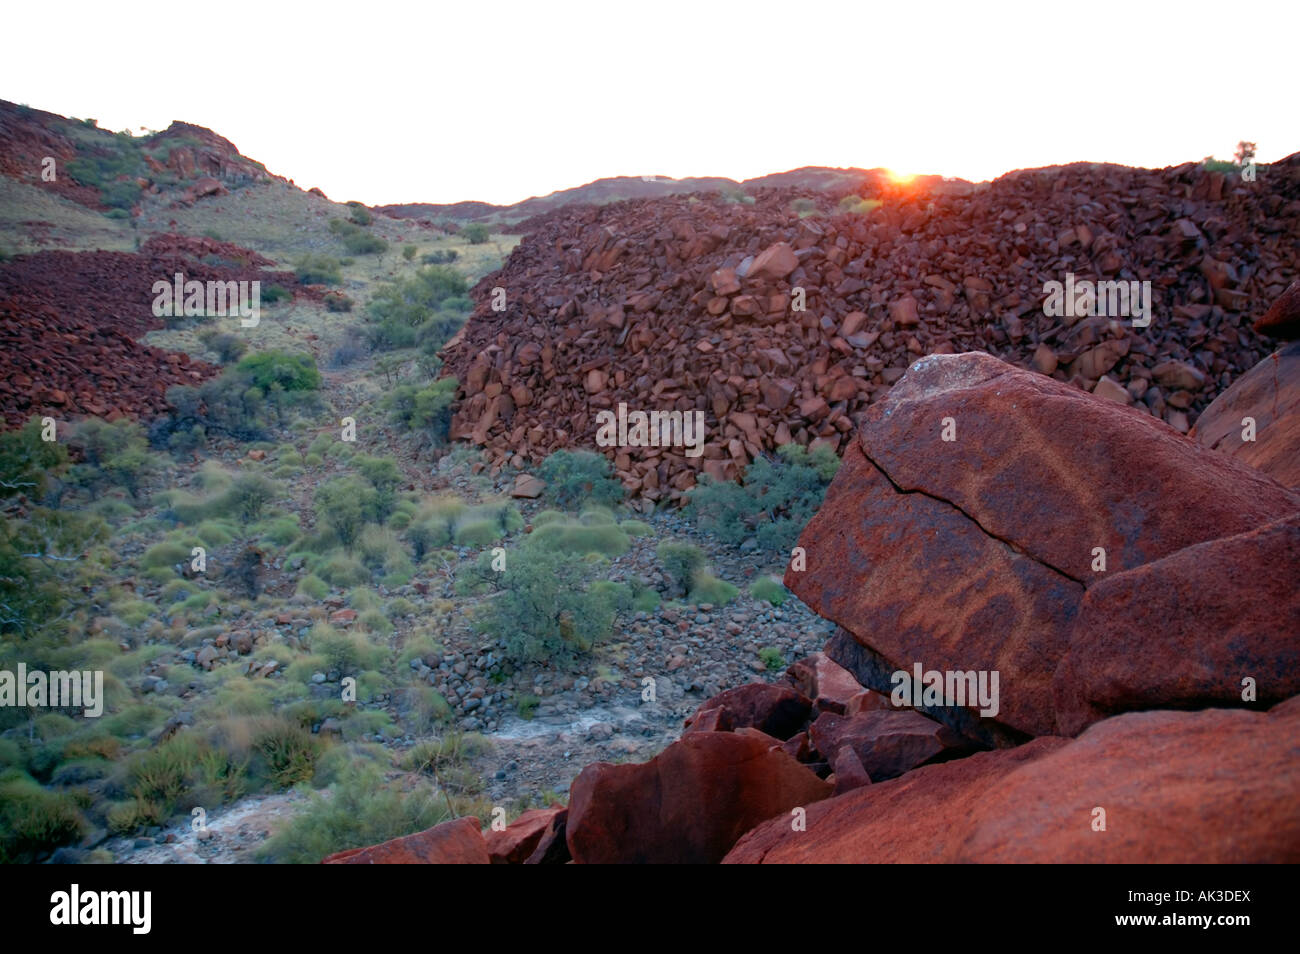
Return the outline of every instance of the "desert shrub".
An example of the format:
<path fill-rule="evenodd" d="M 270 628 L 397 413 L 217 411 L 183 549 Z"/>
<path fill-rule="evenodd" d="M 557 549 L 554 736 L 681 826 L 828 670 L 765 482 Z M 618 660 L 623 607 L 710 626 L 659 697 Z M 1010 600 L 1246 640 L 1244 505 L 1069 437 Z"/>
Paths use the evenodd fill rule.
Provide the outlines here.
<path fill-rule="evenodd" d="M 785 660 L 783 655 L 780 650 L 773 647 L 765 647 L 759 651 L 758 655 L 760 660 L 764 665 L 768 671 L 778 671 L 785 667 Z"/>
<path fill-rule="evenodd" d="M 418 610 L 417 605 L 408 599 L 400 596 L 394 598 L 389 601 L 386 607 L 386 612 L 391 616 L 399 618 L 413 616 Z"/>
<path fill-rule="evenodd" d="M 275 788 L 285 788 L 312 779 L 322 746 L 320 740 L 302 726 L 281 718 L 269 718 L 259 725 L 253 741 L 253 749 L 249 767 L 249 775 Z"/>
<path fill-rule="evenodd" d="M 402 257 L 408 262 L 413 261 L 418 251 L 418 246 L 411 244 L 405 244 L 402 249 Z"/>
<path fill-rule="evenodd" d="M 531 549 L 541 549 L 579 555 L 594 553 L 610 556 L 619 556 L 630 548 L 629 538 L 615 524 L 587 526 L 566 522 L 553 522 L 536 528 L 527 538 L 527 546 Z"/>
<path fill-rule="evenodd" d="M 229 332 L 218 332 L 213 329 L 206 329 L 198 334 L 199 340 L 211 351 L 217 356 L 219 362 L 224 365 L 238 360 L 247 350 L 248 344 L 245 338 Z"/>
<path fill-rule="evenodd" d="M 320 388 L 322 380 L 312 355 L 304 352 L 291 353 L 275 350 L 268 350 L 249 355 L 240 361 L 236 367 L 239 372 L 248 376 L 250 383 L 266 392 L 276 386 L 286 392 L 315 390 Z"/>
<path fill-rule="evenodd" d="M 343 243 L 348 252 L 354 255 L 373 254 L 378 254 L 387 250 L 389 246 L 387 241 L 377 236 L 358 231 L 343 235 Z"/>
<path fill-rule="evenodd" d="M 326 294 L 323 299 L 325 305 L 327 310 L 332 313 L 344 313 L 352 311 L 354 304 L 353 299 L 341 292 L 333 291 Z"/>
<path fill-rule="evenodd" d="M 615 519 L 613 513 L 608 508 L 596 506 L 583 510 L 579 517 L 579 523 L 590 526 L 597 525 L 611 525 L 615 523 Z"/>
<path fill-rule="evenodd" d="M 22 494 L 35 501 L 44 500 L 49 484 L 49 478 L 62 472 L 66 466 L 68 458 L 66 447 L 57 441 L 42 440 L 42 424 L 39 418 L 33 417 L 20 429 L 0 433 L 0 499 Z"/>
<path fill-rule="evenodd" d="M 394 626 L 384 612 L 376 609 L 360 614 L 357 620 L 358 626 L 367 633 L 385 636 L 390 635 L 394 630 Z"/>
<path fill-rule="evenodd" d="M 149 548 L 141 558 L 140 565 L 145 568 L 170 568 L 179 563 L 189 563 L 191 556 L 191 547 L 174 541 L 164 541 Z"/>
<path fill-rule="evenodd" d="M 374 504 L 376 518 L 381 521 L 387 519 L 396 503 L 396 489 L 405 478 L 393 458 L 363 455 L 355 458 L 352 465 L 371 485 L 377 493 Z"/>
<path fill-rule="evenodd" d="M 781 583 L 769 576 L 764 576 L 755 580 L 750 589 L 750 594 L 757 600 L 765 601 L 776 607 L 781 606 L 790 596 L 789 592 Z"/>
<path fill-rule="evenodd" d="M 690 590 L 698 574 L 703 571 L 706 560 L 704 552 L 693 544 L 665 541 L 658 546 L 656 555 L 661 565 L 675 585 L 680 595 L 686 595 Z"/>
<path fill-rule="evenodd" d="M 46 791 L 32 779 L 9 769 L 0 776 L 0 863 L 31 863 L 40 855 L 81 838 L 85 822 L 72 795 Z"/>
<path fill-rule="evenodd" d="M 323 484 L 317 489 L 314 500 L 317 520 L 325 525 L 347 549 L 351 549 L 365 524 L 369 522 L 379 522 L 380 503 L 378 491 L 371 485 L 357 476 L 350 475 L 333 479 Z"/>
<path fill-rule="evenodd" d="M 791 211 L 801 218 L 808 216 L 816 211 L 816 205 L 815 201 L 809 198 L 799 198 L 791 202 Z"/>
<path fill-rule="evenodd" d="M 341 780 L 331 785 L 329 797 L 314 795 L 306 808 L 296 813 L 284 827 L 257 850 L 259 860 L 295 864 L 316 864 L 329 854 L 349 849 L 369 846 L 432 827 L 448 817 L 447 803 L 427 784 L 406 791 L 396 784 L 386 783 L 379 772 L 371 768 L 347 772 Z"/>
<path fill-rule="evenodd" d="M 365 670 L 374 669 L 382 664 L 385 654 L 384 650 L 368 642 L 363 635 L 355 632 L 337 630 L 325 624 L 317 624 L 309 635 L 310 652 L 325 659 L 328 670 L 337 671 L 343 675 L 357 675 Z"/>
<path fill-rule="evenodd" d="M 293 294 L 291 291 L 278 284 L 272 284 L 260 292 L 261 301 L 271 304 L 286 300 L 292 300 Z"/>
<path fill-rule="evenodd" d="M 0 524 L 0 633 L 13 634 L 25 639 L 33 636 L 83 598 L 76 580 L 84 571 L 80 556 L 87 548 L 109 539 L 109 527 L 100 519 L 73 512 L 33 506 L 24 512 L 9 513 Z"/>
<path fill-rule="evenodd" d="M 502 532 L 495 521 L 488 519 L 479 519 L 464 522 L 457 526 L 454 538 L 455 545 L 475 548 L 485 546 L 501 538 Z"/>
<path fill-rule="evenodd" d="M 368 337 L 373 350 L 384 350 L 411 347 L 418 343 L 427 351 L 437 351 L 459 329 L 472 306 L 466 295 L 468 287 L 465 278 L 455 269 L 443 266 L 430 266 L 419 269 L 411 277 L 381 285 L 366 307 L 366 316 L 369 323 Z"/>
<path fill-rule="evenodd" d="M 370 582 L 371 574 L 359 560 L 349 556 L 337 555 L 329 559 L 316 568 L 316 574 L 333 586 L 345 587 Z"/>
<path fill-rule="evenodd" d="M 228 497 L 227 507 L 245 524 L 252 523 L 261 517 L 270 502 L 280 496 L 283 490 L 276 482 L 260 474 L 250 473 L 239 476 L 227 493 Z"/>
<path fill-rule="evenodd" d="M 373 220 L 372 214 L 362 203 L 355 201 L 349 201 L 347 205 L 349 209 L 349 220 L 353 223 L 359 226 L 367 226 L 371 224 Z"/>
<path fill-rule="evenodd" d="M 412 575 L 413 569 L 404 547 L 393 530 L 368 524 L 360 533 L 355 550 L 357 558 L 372 574 L 382 575 L 388 585 L 400 585 Z"/>
<path fill-rule="evenodd" d="M 713 481 L 706 475 L 701 475 L 699 484 L 690 493 L 688 511 L 700 528 L 712 533 L 724 543 L 735 545 L 753 535 L 762 549 L 787 552 L 795 543 L 801 530 L 816 512 L 839 465 L 839 459 L 827 448 L 821 447 L 810 453 L 800 446 L 791 444 L 780 448 L 776 458 L 758 457 L 746 470 L 743 484 Z"/>
<path fill-rule="evenodd" d="M 217 803 L 242 794 L 244 769 L 243 764 L 230 758 L 230 754 L 193 733 L 183 731 L 155 747 L 135 754 L 127 763 L 127 790 L 148 816 L 166 818 L 179 809 L 187 809 L 196 805 Z"/>
<path fill-rule="evenodd" d="M 1206 157 L 1201 164 L 1204 169 L 1209 172 L 1233 173 L 1240 172 L 1241 167 L 1231 160 L 1220 160 L 1213 157 Z"/>
<path fill-rule="evenodd" d="M 364 357 L 369 350 L 364 331 L 354 326 L 345 328 L 338 344 L 331 353 L 329 365 L 335 369 L 349 366 Z"/>
<path fill-rule="evenodd" d="M 454 592 L 459 596 L 476 596 L 496 589 L 500 581 L 502 574 L 493 568 L 494 559 L 491 550 L 483 550 L 469 567 L 463 567 L 458 570 L 454 584 Z"/>
<path fill-rule="evenodd" d="M 275 420 L 284 423 L 284 410 L 315 400 L 314 393 L 322 380 L 310 355 L 271 351 L 248 356 L 198 387 L 179 386 L 168 389 L 166 397 L 173 410 L 170 417 L 157 419 L 149 435 L 154 444 L 177 450 L 190 449 L 213 434 L 221 434 L 243 441 L 264 439 Z"/>
<path fill-rule="evenodd" d="M 407 720 L 417 732 L 428 733 L 440 725 L 449 722 L 454 714 L 452 709 L 444 697 L 430 686 L 415 686 L 402 691 L 401 699 Z"/>
<path fill-rule="evenodd" d="M 589 650 L 611 630 L 616 610 L 614 600 L 608 592 L 589 592 L 584 586 L 582 563 L 566 555 L 532 547 L 514 557 L 508 573 L 500 574 L 502 591 L 488 603 L 477 623 L 484 631 L 505 642 L 506 656 L 517 663 L 551 661 L 562 664 Z"/>
<path fill-rule="evenodd" d="M 565 513 L 561 511 L 551 509 L 547 509 L 539 512 L 533 517 L 532 524 L 535 528 L 559 521 L 564 521 L 568 518 Z"/>
<path fill-rule="evenodd" d="M 420 432 L 435 446 L 445 445 L 449 435 L 452 405 L 455 399 L 458 384 L 456 378 L 443 378 L 422 387 L 412 384 L 399 384 L 381 401 L 381 407 L 389 412 L 391 419 L 408 430 Z"/>
<path fill-rule="evenodd" d="M 717 605 L 724 605 L 734 599 L 738 595 L 739 589 L 729 582 L 720 579 L 707 572 L 702 571 L 696 574 L 689 596 L 691 602 L 697 604 L 707 603 Z"/>
<path fill-rule="evenodd" d="M 269 544 L 282 547 L 290 545 L 299 538 L 301 532 L 296 515 L 289 515 L 274 518 L 266 521 L 262 527 L 262 540 Z M 201 535 L 204 528 L 200 527 L 198 531 Z"/>
<path fill-rule="evenodd" d="M 463 237 L 472 245 L 476 245 L 485 244 L 490 238 L 490 229 L 487 225 L 480 223 L 469 223 L 461 228 L 459 234 Z"/>
<path fill-rule="evenodd" d="M 869 213 L 882 204 L 880 200 L 868 199 L 852 194 L 844 197 L 838 202 L 838 208 L 842 213 L 864 215 Z"/>
<path fill-rule="evenodd" d="M 330 231 L 339 237 L 347 251 L 352 255 L 373 254 L 380 253 L 388 249 L 388 242 L 367 232 L 360 226 L 353 221 L 347 221 L 339 219 L 331 219 L 329 223 Z"/>
<path fill-rule="evenodd" d="M 206 519 L 196 527 L 194 531 L 204 545 L 210 548 L 224 545 L 233 541 L 237 533 L 237 529 L 233 522 L 222 519 Z"/>
<path fill-rule="evenodd" d="M 417 562 L 422 562 L 428 554 L 450 542 L 450 535 L 452 531 L 440 521 L 434 520 L 425 520 L 417 522 L 413 521 L 407 528 L 405 532 L 406 537 L 412 544 L 414 556 Z"/>
<path fill-rule="evenodd" d="M 458 258 L 458 251 L 454 249 L 449 249 L 427 253 L 421 257 L 422 263 L 427 265 L 434 264 L 449 264 L 455 262 Z"/>
<path fill-rule="evenodd" d="M 72 426 L 68 440 L 69 446 L 80 452 L 83 460 L 68 470 L 68 483 L 83 487 L 94 497 L 109 487 L 118 487 L 127 490 L 133 498 L 137 497 L 144 483 L 158 468 L 149 452 L 146 434 L 137 423 L 123 419 L 111 424 L 97 418 L 86 418 Z"/>
<path fill-rule="evenodd" d="M 648 536 L 652 534 L 652 528 L 643 521 L 632 519 L 622 521 L 618 524 L 621 530 L 631 537 L 637 537 Z"/>
<path fill-rule="evenodd" d="M 558 450 L 547 457 L 538 472 L 547 485 L 546 492 L 549 500 L 562 509 L 577 509 L 588 503 L 615 507 L 624 498 L 624 488 L 620 482 L 610 476 L 611 466 L 609 461 L 601 455 L 586 451 Z"/>
<path fill-rule="evenodd" d="M 530 721 L 534 716 L 535 712 L 541 701 L 539 697 L 530 693 L 522 693 L 516 697 L 516 710 L 519 716 L 526 721 Z"/>
<path fill-rule="evenodd" d="M 633 612 L 655 613 L 662 601 L 657 590 L 645 586 L 634 589 L 631 608 Z"/>
<path fill-rule="evenodd" d="M 305 285 L 315 284 L 338 285 L 342 283 L 342 278 L 339 260 L 328 256 L 320 255 L 307 255 L 295 262 L 295 273 L 300 284 Z"/>

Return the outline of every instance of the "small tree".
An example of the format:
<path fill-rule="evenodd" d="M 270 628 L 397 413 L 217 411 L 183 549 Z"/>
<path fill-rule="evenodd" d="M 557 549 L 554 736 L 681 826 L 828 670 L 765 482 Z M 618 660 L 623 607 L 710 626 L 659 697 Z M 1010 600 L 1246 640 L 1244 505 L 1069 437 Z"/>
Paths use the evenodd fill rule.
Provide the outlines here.
<path fill-rule="evenodd" d="M 684 543 L 664 542 L 657 547 L 656 555 L 665 571 L 672 580 L 682 596 L 688 595 L 698 574 L 703 570 L 705 563 L 705 554 L 696 546 Z"/>
<path fill-rule="evenodd" d="M 548 456 L 540 468 L 540 475 L 547 485 L 548 496 L 560 508 L 575 509 L 588 502 L 610 506 L 616 505 L 622 501 L 625 492 L 621 483 L 610 476 L 611 464 L 604 456 L 588 451 L 571 451 L 561 449 Z"/>

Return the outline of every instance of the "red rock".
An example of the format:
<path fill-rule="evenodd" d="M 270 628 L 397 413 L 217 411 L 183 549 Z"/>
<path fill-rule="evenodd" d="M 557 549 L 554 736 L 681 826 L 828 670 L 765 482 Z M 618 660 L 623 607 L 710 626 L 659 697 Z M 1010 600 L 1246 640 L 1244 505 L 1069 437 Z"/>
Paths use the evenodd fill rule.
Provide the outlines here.
<path fill-rule="evenodd" d="M 893 778 L 917 767 L 950 750 L 949 754 L 962 750 L 963 742 L 951 729 L 913 710 L 873 710 L 850 716 L 823 713 L 810 727 L 810 738 L 816 748 L 830 759 L 839 774 L 834 758 L 843 747 L 851 748 L 862 767 L 874 782 Z"/>
<path fill-rule="evenodd" d="M 757 256 L 748 271 L 747 278 L 751 280 L 768 279 L 776 280 L 785 278 L 798 267 L 798 260 L 791 246 L 783 241 L 770 246 Z"/>
<path fill-rule="evenodd" d="M 741 285 L 734 268 L 723 268 L 713 272 L 710 282 L 716 294 L 720 296 L 731 296 L 740 290 Z"/>
<path fill-rule="evenodd" d="M 788 827 L 790 809 L 809 806 L 827 796 L 832 788 L 781 750 L 768 748 L 760 739 L 722 732 L 688 734 L 647 763 L 636 765 L 595 764 L 587 766 L 572 784 L 567 839 L 572 858 L 579 863 L 713 863 L 721 859 L 741 835 L 765 819 L 784 816 Z"/>
<path fill-rule="evenodd" d="M 850 631 L 863 654 L 839 640 L 830 655 L 864 684 L 920 662 L 928 670 L 999 671 L 1004 698 L 995 723 L 953 709 L 933 713 L 969 736 L 992 743 L 1004 727 L 1037 736 L 1057 731 L 1052 676 L 1069 643 L 1070 628 L 1084 591 L 1108 575 L 1092 571 L 1093 547 L 1105 547 L 1109 575 L 1165 557 L 1188 545 L 1253 528 L 1300 508 L 1300 499 L 1256 472 L 1200 448 L 1141 413 L 1093 398 L 1054 380 L 1011 367 L 985 355 L 923 358 L 886 399 L 870 407 L 821 508 L 799 539 L 808 559 L 805 572 L 788 571 L 784 583 L 810 607 Z M 941 441 L 944 417 L 956 420 L 956 441 Z"/>
<path fill-rule="evenodd" d="M 536 499 L 544 492 L 546 484 L 538 477 L 525 473 L 521 473 L 516 476 L 510 495 L 515 498 Z"/>
<path fill-rule="evenodd" d="M 967 758 L 921 768 L 895 779 L 866 786 L 818 803 L 807 809 L 807 831 L 792 833 L 780 817 L 761 824 L 741 838 L 723 860 L 729 864 L 780 863 L 935 863 L 947 861 L 960 850 L 969 814 L 981 805 L 989 788 L 1013 771 L 1067 744 L 1064 740 L 1044 737 L 1015 748 L 978 753 Z"/>
<path fill-rule="evenodd" d="M 834 784 L 833 795 L 841 795 L 849 791 L 872 784 L 872 780 L 866 770 L 852 745 L 843 745 L 829 758 L 834 772 Z"/>
<path fill-rule="evenodd" d="M 1055 728 L 1050 677 L 1065 647 L 1074 607 L 1084 588 L 987 534 L 955 508 L 924 494 L 900 494 L 868 460 L 856 440 L 849 446 L 820 510 L 801 534 L 799 545 L 806 549 L 807 569 L 786 572 L 784 584 L 819 615 L 837 622 L 850 633 L 848 642 L 871 648 L 871 659 L 858 660 L 828 646 L 827 655 L 861 681 L 870 681 L 872 672 L 886 674 L 878 688 L 888 689 L 888 672 L 911 669 L 916 661 L 931 669 L 1003 670 L 1003 686 L 1014 677 L 1017 691 L 1006 693 L 997 721 L 1021 732 L 1049 735 Z M 1004 671 L 1014 661 L 1014 676 Z"/>
<path fill-rule="evenodd" d="M 543 809 L 531 809 L 524 812 L 503 830 L 490 830 L 482 835 L 492 864 L 520 864 L 525 862 L 536 850 L 543 837 L 551 828 L 556 816 L 565 811 L 561 806 Z"/>
<path fill-rule="evenodd" d="M 1131 396 L 1125 388 L 1109 377 L 1103 375 L 1094 387 L 1092 393 L 1097 396 L 1114 402 L 1123 405 L 1131 404 Z"/>
<path fill-rule="evenodd" d="M 358 615 L 356 611 L 349 608 L 336 610 L 329 615 L 329 623 L 339 625 L 349 625 L 355 621 Z"/>
<path fill-rule="evenodd" d="M 554 815 L 548 827 L 542 834 L 533 853 L 522 863 L 531 865 L 536 864 L 567 864 L 571 859 L 567 846 L 566 833 L 568 810 L 565 809 Z"/>
<path fill-rule="evenodd" d="M 322 864 L 490 864 L 491 860 L 477 818 L 466 817 L 442 823 L 426 831 L 394 839 L 375 846 L 348 850 L 330 855 L 323 860 Z"/>
<path fill-rule="evenodd" d="M 1300 513 L 1252 531 L 1195 545 L 1136 569 L 1110 576 L 1090 589 L 1081 604 L 1068 649 L 1054 677 L 1059 732 L 1069 736 L 1111 713 L 1141 709 L 1244 705 L 1243 678 L 1253 679 L 1258 703 L 1272 704 L 1300 693 L 1300 541 Z"/>
<path fill-rule="evenodd" d="M 1190 435 L 1200 443 L 1255 468 L 1287 487 L 1300 490 L 1300 343 L 1292 343 L 1258 364 L 1217 397 L 1199 417 Z M 1253 434 L 1246 421 L 1247 417 L 1253 422 Z"/>
<path fill-rule="evenodd" d="M 906 295 L 890 303 L 890 317 L 899 327 L 912 327 L 919 323 L 917 300 L 910 295 Z"/>
<path fill-rule="evenodd" d="M 1209 453 L 1140 412 L 1095 399 L 1063 383 L 1012 367 L 988 355 L 971 354 L 922 358 L 884 400 L 871 406 L 860 423 L 860 441 L 867 455 L 904 491 L 920 491 L 953 504 L 997 538 L 1010 540 L 1040 562 L 1086 584 L 1094 579 L 1092 548 L 1105 547 L 1110 570 L 1131 568 L 1200 541 L 1252 528 L 1294 510 L 1300 499 L 1256 472 Z M 943 418 L 952 416 L 957 429 L 956 441 L 942 442 Z M 1048 475 L 1068 472 L 1074 476 L 1066 485 Z"/>
<path fill-rule="evenodd" d="M 1294 863 L 1300 860 L 1300 816 L 1294 796 L 1300 788 L 1300 759 L 1295 758 L 1295 740 L 1300 729 L 1300 700 L 1294 698 L 1266 713 L 1218 709 L 1195 712 L 1156 711 L 1131 713 L 1098 722 L 1077 739 L 1040 738 L 1018 748 L 997 750 L 925 768 L 817 803 L 807 810 L 807 831 L 791 833 L 789 823 L 777 817 L 746 834 L 726 856 L 725 863 L 1247 863 Z M 1094 830 L 1098 807 L 1105 812 L 1105 830 Z"/>
<path fill-rule="evenodd" d="M 792 664 L 786 675 L 798 691 L 812 700 L 817 710 L 844 714 L 847 704 L 863 692 L 863 688 L 849 672 L 822 653 L 815 653 Z"/>
<path fill-rule="evenodd" d="M 1205 385 L 1205 375 L 1194 367 L 1183 362 L 1168 361 L 1157 365 L 1152 371 L 1153 378 L 1161 385 L 1167 388 L 1177 389 L 1198 390 Z"/>
<path fill-rule="evenodd" d="M 1254 330 L 1269 337 L 1286 341 L 1290 341 L 1300 338 L 1300 279 L 1292 282 L 1267 311 L 1254 325 Z"/>
<path fill-rule="evenodd" d="M 780 740 L 785 740 L 802 728 L 809 718 L 812 704 L 808 698 L 791 689 L 763 683 L 750 683 L 723 692 L 700 704 L 695 714 L 686 720 L 684 733 L 695 731 L 730 731 L 743 726 L 756 728 Z M 699 729 L 694 726 L 698 718 L 703 720 Z M 704 716 L 714 710 L 721 710 L 715 715 Z"/>

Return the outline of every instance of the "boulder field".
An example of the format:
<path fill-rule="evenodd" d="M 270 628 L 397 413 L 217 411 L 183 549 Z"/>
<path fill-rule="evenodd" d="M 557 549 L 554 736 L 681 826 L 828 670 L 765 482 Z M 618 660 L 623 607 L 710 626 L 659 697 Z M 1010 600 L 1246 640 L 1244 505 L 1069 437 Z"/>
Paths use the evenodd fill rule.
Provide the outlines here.
<path fill-rule="evenodd" d="M 0 415 L 7 427 L 21 426 L 30 416 L 49 414 L 62 421 L 77 415 L 96 415 L 113 421 L 121 417 L 152 417 L 167 411 L 166 390 L 174 385 L 195 385 L 221 370 L 181 352 L 152 347 L 138 340 L 148 331 L 165 327 L 166 319 L 153 317 L 154 283 L 182 273 L 188 281 L 261 281 L 263 290 L 275 283 L 300 295 L 319 295 L 319 290 L 300 288 L 293 273 L 265 270 L 273 263 L 249 249 L 208 238 L 164 234 L 151 237 L 136 253 L 104 251 L 46 251 L 20 256 L 0 266 Z"/>
<path fill-rule="evenodd" d="M 972 353 L 924 358 L 862 416 L 822 507 L 801 536 L 785 582 L 808 606 L 840 627 L 823 652 L 798 661 L 776 683 L 739 686 L 701 703 L 678 740 L 644 765 L 589 764 L 572 783 L 568 811 L 531 812 L 485 836 L 467 819 L 333 860 L 477 860 L 489 854 L 496 863 L 1300 862 L 1300 495 L 1229 448 L 1215 449 L 1155 418 L 987 355 Z M 1293 441 L 1298 419 L 1285 402 L 1256 436 L 1260 443 Z"/>
<path fill-rule="evenodd" d="M 1296 330 L 1295 301 L 1266 313 L 1300 268 L 1294 236 L 1300 232 L 1300 156 L 1291 156 L 1247 182 L 1192 164 L 1154 171 L 1088 164 L 1015 172 L 988 184 L 938 182 L 901 187 L 873 178 L 855 188 L 870 211 L 842 211 L 835 192 L 757 188 L 749 205 L 707 193 L 562 208 L 521 226 L 528 233 L 503 267 L 476 285 L 474 315 L 443 351 L 446 372 L 459 380 L 452 435 L 483 446 L 496 463 L 525 469 L 560 447 L 594 449 L 600 410 L 702 411 L 707 435 L 700 457 L 687 456 L 681 447 L 632 447 L 606 450 L 623 484 L 641 505 L 680 500 L 701 474 L 732 479 L 756 456 L 788 442 L 827 444 L 840 453 L 853 441 L 854 421 L 925 355 L 982 351 L 1101 397 L 1185 433 L 1215 397 L 1270 352 L 1265 335 L 1284 340 Z M 1111 281 L 1149 283 L 1149 325 L 1107 296 L 1105 307 L 1054 309 L 1050 285 L 1096 289 Z"/>

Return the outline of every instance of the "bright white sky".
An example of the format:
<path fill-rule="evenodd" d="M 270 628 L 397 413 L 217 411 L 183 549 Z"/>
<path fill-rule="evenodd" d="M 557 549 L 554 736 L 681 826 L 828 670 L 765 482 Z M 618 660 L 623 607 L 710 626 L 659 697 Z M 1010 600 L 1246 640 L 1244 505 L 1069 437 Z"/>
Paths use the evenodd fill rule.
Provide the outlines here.
<path fill-rule="evenodd" d="M 612 175 L 718 175 L 741 179 L 808 165 L 886 167 L 900 172 L 988 179 L 1012 169 L 1086 160 L 1157 166 L 1232 154 L 1239 139 L 1256 140 L 1261 163 L 1300 151 L 1293 42 L 1300 19 L 1296 0 L 1253 2 L 897 2 L 676 2 L 482 2 L 249 3 L 69 1 L 60 4 L 10 3 L 3 14 L 0 97 L 65 115 L 96 118 L 104 129 L 162 129 L 175 118 L 210 127 L 275 172 L 341 200 L 389 202 L 482 200 L 505 204 Z"/>

